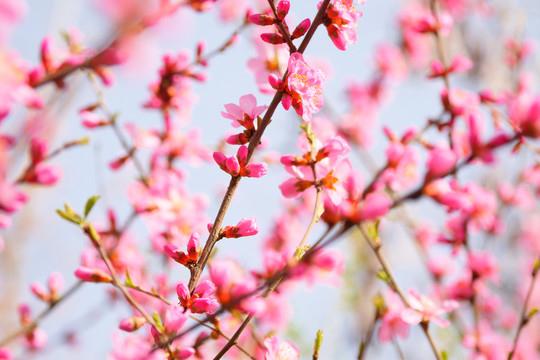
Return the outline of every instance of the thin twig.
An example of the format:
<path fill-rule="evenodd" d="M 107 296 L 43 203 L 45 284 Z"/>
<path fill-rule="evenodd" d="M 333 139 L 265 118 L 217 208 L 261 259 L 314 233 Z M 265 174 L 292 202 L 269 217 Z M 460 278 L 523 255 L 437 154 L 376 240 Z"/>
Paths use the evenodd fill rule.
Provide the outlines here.
<path fill-rule="evenodd" d="M 36 328 L 39 324 L 41 320 L 51 313 L 59 304 L 63 302 L 76 292 L 82 285 L 83 283 L 82 281 L 78 281 L 78 282 L 71 286 L 57 301 L 51 302 L 47 308 L 35 317 L 33 321 L 0 341 L 0 348 L 6 345 L 21 335 L 25 334 L 31 331 Z"/>
<path fill-rule="evenodd" d="M 409 303 L 404 293 L 397 282 L 383 253 L 382 252 L 382 247 L 380 238 L 372 239 L 370 235 L 362 224 L 358 226 L 362 233 L 366 241 L 372 249 L 376 257 L 389 279 L 389 285 L 394 292 L 399 296 L 405 305 L 405 306 L 410 307 Z M 440 352 L 432 337 L 428 327 L 429 322 L 421 321 L 420 325 L 426 336 L 437 360 L 443 360 Z"/>
<path fill-rule="evenodd" d="M 521 313 L 519 326 L 518 326 L 513 342 L 512 348 L 508 356 L 508 360 L 512 359 L 514 355 L 518 345 L 519 338 L 523 328 L 527 325 L 532 315 L 529 315 L 527 308 L 533 292 L 535 285 L 537 276 L 539 272 L 540 266 L 540 257 L 538 257 L 535 262 L 533 270 L 531 276 L 531 281 L 523 306 Z"/>

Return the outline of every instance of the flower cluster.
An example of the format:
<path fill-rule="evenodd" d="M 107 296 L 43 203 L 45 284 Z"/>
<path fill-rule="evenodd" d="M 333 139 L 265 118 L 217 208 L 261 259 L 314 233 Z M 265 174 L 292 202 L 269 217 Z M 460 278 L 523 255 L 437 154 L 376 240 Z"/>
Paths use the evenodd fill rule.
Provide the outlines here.
<path fill-rule="evenodd" d="M 287 110 L 292 106 L 298 114 L 306 121 L 310 121 L 313 113 L 319 112 L 324 103 L 323 92 L 325 76 L 320 69 L 310 66 L 304 59 L 301 53 L 296 52 L 290 55 L 287 71 L 288 75 L 284 82 L 272 73 L 269 77 L 270 84 L 274 89 L 285 92 L 282 99 L 283 107 Z"/>
<path fill-rule="evenodd" d="M 361 11 L 357 10 L 354 0 L 335 0 L 330 3 L 327 9 L 323 22 L 326 27 L 329 36 L 336 47 L 341 50 L 346 50 L 349 44 L 353 45 L 357 42 L 356 24 L 357 20 L 363 15 Z M 360 5 L 365 4 L 365 0 L 359 2 Z M 321 3 L 319 3 L 320 8 Z"/>

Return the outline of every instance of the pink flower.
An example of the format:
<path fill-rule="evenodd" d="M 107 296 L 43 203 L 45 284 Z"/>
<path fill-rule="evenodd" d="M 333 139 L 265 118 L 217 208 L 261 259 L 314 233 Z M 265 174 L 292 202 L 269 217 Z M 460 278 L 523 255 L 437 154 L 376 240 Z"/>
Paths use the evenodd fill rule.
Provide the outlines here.
<path fill-rule="evenodd" d="M 34 166 L 33 170 L 26 174 L 25 178 L 25 182 L 38 184 L 45 185 L 53 185 L 58 182 L 62 175 L 62 170 L 59 166 L 55 165 L 48 165 L 41 162 Z"/>
<path fill-rule="evenodd" d="M 106 126 L 110 124 L 110 121 L 107 120 L 101 116 L 94 113 L 90 111 L 84 110 L 83 110 L 79 112 L 79 113 L 81 117 L 83 126 L 90 129 L 93 128 L 97 127 Z"/>
<path fill-rule="evenodd" d="M 224 237 L 229 238 L 237 238 L 245 236 L 252 236 L 258 234 L 258 226 L 254 217 L 248 217 L 250 218 L 245 218 L 240 221 L 237 225 L 231 226 L 227 226 L 221 230 Z"/>
<path fill-rule="evenodd" d="M 120 329 L 127 332 L 133 332 L 137 330 L 143 326 L 146 322 L 145 318 L 141 316 L 131 316 L 133 317 L 122 319 L 119 325 L 119 329 Z"/>
<path fill-rule="evenodd" d="M 233 308 L 253 314 L 259 314 L 264 308 L 264 301 L 259 297 L 252 295 L 257 287 L 256 281 L 251 277 L 246 277 L 242 269 L 237 263 L 230 260 L 223 260 L 219 259 L 213 261 L 209 266 L 210 277 L 212 282 L 216 286 L 216 290 L 215 294 L 222 305 L 226 307 L 235 304 Z M 239 304 L 236 300 L 240 298 L 244 298 Z"/>
<path fill-rule="evenodd" d="M 405 307 L 400 298 L 393 291 L 387 291 L 385 297 L 385 308 L 382 314 L 381 324 L 378 331 L 378 337 L 381 342 L 389 342 L 396 337 L 399 337 L 403 339 L 407 338 L 409 334 L 409 324 L 402 320 L 401 314 Z"/>
<path fill-rule="evenodd" d="M 41 283 L 37 282 L 31 282 L 30 287 L 31 291 L 39 298 L 44 301 L 49 301 L 49 295 L 46 289 Z"/>
<path fill-rule="evenodd" d="M 101 269 L 85 267 L 86 266 L 81 266 L 76 269 L 75 274 L 76 277 L 83 281 L 90 282 L 94 282 L 98 283 L 103 282 L 108 283 L 112 282 L 111 277 Z"/>
<path fill-rule="evenodd" d="M 465 72 L 472 68 L 473 64 L 471 60 L 462 55 L 458 54 L 452 61 L 451 65 L 446 69 L 439 60 L 434 60 L 431 64 L 431 73 L 427 76 L 430 78 L 434 78 L 446 76 L 452 73 L 460 73 Z"/>
<path fill-rule="evenodd" d="M 252 38 L 257 52 L 256 56 L 248 59 L 247 66 L 250 72 L 254 74 L 257 85 L 259 89 L 262 93 L 269 94 L 273 92 L 273 90 L 268 80 L 269 76 L 272 75 L 280 79 L 285 72 L 287 66 L 289 55 L 288 49 L 285 44 L 277 45 L 272 45 L 262 41 L 260 41 L 260 37 L 256 35 Z"/>
<path fill-rule="evenodd" d="M 248 143 L 251 137 L 255 133 L 256 129 L 254 120 L 266 110 L 267 106 L 257 106 L 256 98 L 252 94 L 248 94 L 241 97 L 238 105 L 232 103 L 224 105 L 227 112 L 221 112 L 223 117 L 233 120 L 231 125 L 236 128 L 242 126 L 245 130 L 241 133 L 231 136 L 226 140 L 230 144 L 238 144 L 242 145 Z"/>
<path fill-rule="evenodd" d="M 401 49 L 393 45 L 387 44 L 382 45 L 378 45 L 375 56 L 375 61 L 379 71 L 386 77 L 395 80 L 400 80 L 404 78 L 408 73 L 407 64 L 403 56 Z"/>
<path fill-rule="evenodd" d="M 0 347 L 0 360 L 9 360 L 13 359 L 13 353 L 10 349 L 2 347 L 1 349 Z"/>
<path fill-rule="evenodd" d="M 31 285 L 31 291 L 38 297 L 44 301 L 54 301 L 58 299 L 60 295 L 59 293 L 62 289 L 64 285 L 64 280 L 61 274 L 57 272 L 54 272 L 49 276 L 48 283 L 49 290 L 47 291 L 43 285 L 37 282 L 33 282 Z"/>
<path fill-rule="evenodd" d="M 336 0 L 329 3 L 326 13 L 327 21 L 324 21 L 328 34 L 337 48 L 341 50 L 345 50 L 349 44 L 355 44 L 357 40 L 356 26 L 356 21 L 363 15 L 362 12 L 357 10 L 355 6 L 354 0 Z M 360 4 L 363 4 L 365 1 L 360 0 Z M 321 3 L 317 6 L 320 7 Z"/>
<path fill-rule="evenodd" d="M 187 321 L 189 317 L 190 313 L 180 306 L 175 304 L 168 306 L 165 311 L 165 315 L 163 317 L 163 323 L 165 330 L 166 334 L 175 334 L 183 325 Z M 151 329 L 154 330 L 154 328 Z"/>
<path fill-rule="evenodd" d="M 318 141 L 315 145 L 316 153 L 313 159 L 309 148 L 301 149 L 306 151 L 302 156 L 298 155 L 286 155 L 281 157 L 281 163 L 285 166 L 285 170 L 294 177 L 287 180 L 279 186 L 284 197 L 298 199 L 306 189 L 320 185 L 324 191 L 331 199 L 333 203 L 339 204 L 344 196 L 343 180 L 347 178 L 351 170 L 351 166 L 350 161 L 344 157 L 350 150 L 350 148 L 345 140 L 339 136 L 331 136 L 321 145 Z M 310 165 L 314 162 L 316 179 L 314 179 L 313 169 Z"/>
<path fill-rule="evenodd" d="M 527 92 L 523 92 L 508 102 L 508 110 L 509 116 L 513 123 L 517 124 L 524 135 L 535 139 L 540 137 L 540 95 L 534 96 Z"/>
<path fill-rule="evenodd" d="M 166 244 L 163 249 L 165 254 L 177 262 L 185 266 L 188 266 L 197 262 L 201 249 L 200 250 L 199 239 L 200 235 L 195 231 L 191 236 L 188 242 L 187 249 L 187 254 L 180 250 L 175 246 L 171 244 Z"/>
<path fill-rule="evenodd" d="M 274 88 L 281 90 L 285 92 L 282 99 L 283 107 L 287 110 L 292 106 L 296 111 L 305 121 L 311 121 L 311 114 L 317 112 L 322 108 L 324 101 L 323 95 L 324 75 L 320 69 L 309 66 L 300 53 L 297 52 L 290 55 L 288 66 L 288 76 L 284 84 L 274 75 L 269 77 L 269 81 Z"/>
<path fill-rule="evenodd" d="M 419 157 L 418 153 L 415 149 L 400 142 L 394 141 L 387 147 L 386 152 L 388 166 L 382 173 L 380 177 L 382 181 L 386 183 L 393 191 L 403 190 L 412 187 L 418 180 L 418 163 Z"/>
<path fill-rule="evenodd" d="M 447 327 L 451 324 L 449 321 L 441 318 L 440 315 L 453 311 L 459 307 L 459 303 L 454 300 L 445 300 L 440 305 L 435 303 L 433 300 L 424 295 L 420 295 L 416 290 L 409 290 L 407 298 L 409 308 L 404 309 L 401 314 L 402 320 L 410 324 L 418 324 L 421 322 L 429 322 L 431 321 L 442 327 Z"/>
<path fill-rule="evenodd" d="M 27 11 L 28 6 L 24 0 L 14 0 L 0 3 L 0 45 L 4 46 L 9 37 L 12 29 L 21 19 Z"/>
<path fill-rule="evenodd" d="M 247 165 L 247 156 L 248 150 L 246 146 L 243 145 L 238 149 L 236 157 L 228 157 L 220 152 L 214 152 L 213 157 L 215 161 L 221 169 L 232 176 L 238 176 L 259 178 L 267 174 L 267 167 L 265 163 L 258 162 Z"/>
<path fill-rule="evenodd" d="M 512 38 L 506 39 L 505 46 L 507 52 L 505 55 L 505 60 L 508 65 L 512 67 L 516 67 L 533 52 L 536 44 L 533 39 L 525 39 L 520 43 L 516 40 Z"/>
<path fill-rule="evenodd" d="M 425 177 L 438 177 L 448 175 L 453 168 L 456 164 L 458 159 L 458 155 L 453 151 L 449 148 L 436 146 L 430 150 L 427 161 L 426 165 L 428 169 L 428 173 Z"/>
<path fill-rule="evenodd" d="M 28 197 L 17 189 L 14 184 L 8 183 L 0 178 L 0 210 L 10 213 L 17 211 L 21 208 L 28 199 Z"/>
<path fill-rule="evenodd" d="M 192 80 L 204 81 L 204 74 L 195 73 L 191 65 L 189 52 L 182 51 L 176 55 L 167 54 L 163 58 L 163 65 L 159 72 L 159 79 L 150 84 L 151 97 L 144 106 L 150 108 L 160 109 L 165 110 L 172 109 L 176 110 L 181 119 L 186 122 L 189 118 L 193 105 L 196 100 L 196 96 L 192 93 L 191 88 Z"/>
<path fill-rule="evenodd" d="M 211 281 L 207 280 L 198 284 L 192 294 L 189 293 L 189 290 L 184 283 L 179 283 L 177 287 L 177 294 L 181 305 L 195 313 L 204 313 L 211 314 L 215 312 L 219 306 L 219 303 L 215 295 L 216 287 Z"/>
<path fill-rule="evenodd" d="M 264 340 L 265 348 L 266 346 L 265 360 L 294 360 L 299 358 L 300 354 L 298 349 L 292 342 L 286 341 L 281 342 L 277 336 L 273 336 Z"/>
<path fill-rule="evenodd" d="M 123 338 L 121 332 L 114 332 L 112 336 L 113 350 L 108 355 L 108 359 L 113 360 L 166 360 L 168 357 L 164 350 L 159 349 L 152 351 L 152 345 L 147 337 L 140 337 L 132 335 Z"/>
<path fill-rule="evenodd" d="M 499 282 L 498 269 L 498 264 L 496 259 L 491 253 L 484 251 L 476 251 L 478 252 L 473 252 L 468 255 L 467 267 L 472 271 L 474 278 L 485 280 L 491 280 L 495 282 Z"/>

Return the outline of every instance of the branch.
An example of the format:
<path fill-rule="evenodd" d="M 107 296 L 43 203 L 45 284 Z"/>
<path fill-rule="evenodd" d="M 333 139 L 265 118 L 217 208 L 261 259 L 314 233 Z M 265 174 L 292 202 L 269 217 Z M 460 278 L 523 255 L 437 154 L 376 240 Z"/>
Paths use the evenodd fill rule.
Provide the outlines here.
<path fill-rule="evenodd" d="M 192 293 L 200 278 L 212 251 L 219 238 L 219 233 L 223 220 L 237 188 L 242 177 L 236 176 L 231 178 L 230 182 L 221 204 L 218 212 L 214 221 L 212 229 L 202 251 L 198 262 L 191 270 L 191 274 L 189 282 L 189 289 Z M 249 142 L 246 163 L 249 163 L 254 153 L 255 149 L 259 144 L 263 134 L 283 96 L 283 92 L 277 90 L 257 130 Z M 324 0 L 299 49 L 298 52 L 303 53 L 310 41 L 317 27 L 321 24 L 323 15 L 327 7 L 330 0 Z M 287 71 L 283 76 L 284 81 L 288 75 Z"/>
<path fill-rule="evenodd" d="M 63 294 L 60 298 L 55 301 L 50 303 L 48 308 L 47 308 L 38 315 L 36 317 L 31 323 L 21 328 L 12 334 L 0 341 L 0 347 L 3 347 L 21 335 L 25 334 L 31 331 L 37 327 L 42 319 L 48 315 L 55 309 L 57 305 L 63 302 L 77 291 L 81 287 L 83 283 L 82 281 L 78 281 Z"/>
<path fill-rule="evenodd" d="M 532 296 L 533 291 L 535 286 L 536 278 L 538 274 L 540 267 L 540 257 L 538 257 L 534 263 L 534 267 L 532 273 L 532 277 L 531 281 L 525 300 L 521 313 L 519 326 L 518 326 L 513 342 L 512 348 L 509 354 L 507 359 L 511 360 L 515 354 L 522 329 L 526 326 L 532 316 L 536 315 L 536 311 L 532 310 L 528 314 L 527 310 L 528 304 Z"/>
<path fill-rule="evenodd" d="M 389 285 L 394 292 L 396 292 L 406 306 L 410 307 L 408 301 L 403 292 L 398 284 L 382 251 L 381 239 L 377 237 L 373 239 L 363 225 L 358 225 L 359 229 L 373 251 L 383 269 L 386 273 L 389 279 Z M 429 322 L 420 322 L 419 326 L 420 325 L 426 336 L 434 353 L 437 360 L 443 360 L 440 352 L 431 335 L 428 328 Z"/>

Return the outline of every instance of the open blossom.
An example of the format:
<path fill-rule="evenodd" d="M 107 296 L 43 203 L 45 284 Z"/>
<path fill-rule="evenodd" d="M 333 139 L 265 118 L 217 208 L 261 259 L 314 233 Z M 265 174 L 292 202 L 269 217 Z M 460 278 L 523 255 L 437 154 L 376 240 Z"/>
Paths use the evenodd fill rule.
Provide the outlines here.
<path fill-rule="evenodd" d="M 177 294 L 181 305 L 195 313 L 204 313 L 211 314 L 215 312 L 219 306 L 219 303 L 215 295 L 216 287 L 211 281 L 207 280 L 198 284 L 192 294 L 190 294 L 189 290 L 184 283 L 179 283 L 177 287 Z"/>
<path fill-rule="evenodd" d="M 159 71 L 159 79 L 150 84 L 151 97 L 145 105 L 145 107 L 165 110 L 172 109 L 176 110 L 181 119 L 188 119 L 191 112 L 191 109 L 196 100 L 196 96 L 192 93 L 191 88 L 192 80 L 205 81 L 205 75 L 193 71 L 190 61 L 190 54 L 186 51 L 182 51 L 176 55 L 168 54 L 163 57 L 163 66 Z"/>
<path fill-rule="evenodd" d="M 195 231 L 191 236 L 188 242 L 187 249 L 187 253 L 180 250 L 175 246 L 171 244 L 165 244 L 164 249 L 165 254 L 177 262 L 185 266 L 193 264 L 197 262 L 201 250 L 200 248 L 199 241 L 200 235 Z"/>
<path fill-rule="evenodd" d="M 27 81 L 27 77 L 28 70 L 26 64 L 19 57 L 17 53 L 10 51 L 2 51 L 0 54 L 0 121 L 9 114 L 12 106 L 17 103 L 30 108 L 41 108 L 45 105 L 44 101 L 37 91 L 30 86 Z M 3 24 L 1 10 L 0 11 L 0 31 Z M 0 43 L 2 34 L 0 32 Z M 6 5 L 12 2 L 5 2 Z"/>
<path fill-rule="evenodd" d="M 232 306 L 236 309 L 253 314 L 258 314 L 265 308 L 265 302 L 259 297 L 253 295 L 257 287 L 257 284 L 253 277 L 246 276 L 242 268 L 235 262 L 231 260 L 217 259 L 212 261 L 209 267 L 210 278 L 212 282 L 216 287 L 215 295 L 223 306 Z M 238 304 L 237 299 L 243 299 Z"/>
<path fill-rule="evenodd" d="M 5 212 L 10 213 L 17 211 L 21 208 L 28 199 L 27 195 L 19 191 L 14 184 L 9 183 L 0 178 L 0 210 Z"/>
<path fill-rule="evenodd" d="M 254 95 L 250 94 L 241 97 L 239 101 L 239 105 L 232 103 L 225 105 L 226 112 L 221 112 L 222 116 L 232 120 L 231 125 L 236 128 L 241 127 L 245 129 L 242 133 L 230 136 L 227 140 L 227 143 L 232 144 L 238 144 L 242 145 L 248 143 L 251 137 L 255 132 L 256 128 L 255 121 L 259 115 L 260 115 L 266 110 L 267 106 L 263 105 L 261 106 L 257 106 L 257 101 Z"/>
<path fill-rule="evenodd" d="M 306 151 L 302 156 L 298 155 L 286 155 L 281 157 L 281 162 L 285 167 L 285 171 L 294 176 L 280 185 L 279 187 L 284 197 L 298 199 L 304 191 L 312 187 L 321 186 L 324 191 L 331 199 L 336 204 L 340 203 L 345 193 L 343 186 L 343 180 L 345 180 L 350 172 L 351 164 L 344 156 L 351 150 L 346 142 L 341 136 L 332 136 L 327 139 L 324 144 L 315 143 L 315 157 L 313 160 L 310 149 L 301 149 Z M 315 180 L 312 167 L 311 168 L 312 161 L 314 164 L 316 179 Z"/>
<path fill-rule="evenodd" d="M 260 36 L 258 34 L 253 37 L 253 43 L 257 52 L 256 56 L 249 58 L 247 64 L 248 70 L 254 74 L 257 85 L 259 89 L 262 93 L 269 94 L 273 92 L 273 90 L 268 81 L 269 76 L 272 75 L 281 78 L 287 68 L 289 53 L 287 45 L 285 44 L 272 45 L 260 40 Z"/>
<path fill-rule="evenodd" d="M 356 21 L 363 15 L 362 12 L 357 10 L 355 6 L 354 0 L 336 0 L 329 3 L 326 13 L 326 19 L 322 21 L 326 27 L 328 34 L 337 48 L 341 50 L 345 50 L 349 44 L 355 44 L 357 40 L 356 26 L 357 27 Z M 365 1 L 360 0 L 358 4 L 362 5 Z M 319 3 L 319 8 L 322 3 Z"/>
<path fill-rule="evenodd" d="M 298 348 L 292 342 L 286 341 L 281 342 L 277 336 L 274 336 L 269 338 L 265 339 L 264 343 L 266 348 L 265 360 L 295 360 L 299 358 L 300 354 Z"/>
<path fill-rule="evenodd" d="M 283 107 L 287 110 L 292 106 L 298 114 L 306 121 L 310 121 L 312 113 L 318 112 L 322 107 L 324 103 L 323 93 L 324 79 L 324 75 L 321 70 L 315 67 L 311 67 L 304 59 L 301 53 L 296 52 L 290 55 L 288 65 L 288 76 L 284 83 L 275 75 L 270 75 L 269 80 L 272 87 L 285 92 L 282 99 Z"/>
<path fill-rule="evenodd" d="M 381 324 L 378 331 L 378 337 L 381 342 L 389 342 L 396 337 L 399 337 L 403 339 L 407 338 L 409 334 L 409 329 L 410 325 L 402 319 L 401 314 L 405 307 L 399 296 L 392 291 L 387 291 L 385 297 L 385 307 L 382 314 Z"/>
<path fill-rule="evenodd" d="M 415 148 L 405 145 L 401 142 L 394 141 L 386 148 L 386 152 L 388 167 L 381 173 L 381 179 L 394 191 L 402 190 L 412 187 L 418 180 L 418 161 L 419 155 Z"/>
<path fill-rule="evenodd" d="M 413 324 L 418 324 L 421 322 L 429 322 L 431 321 L 442 327 L 447 327 L 451 324 L 449 321 L 440 317 L 440 315 L 453 311 L 459 307 L 459 303 L 454 300 L 446 300 L 439 304 L 436 303 L 431 299 L 424 295 L 420 295 L 416 290 L 410 290 L 407 297 L 408 303 L 410 307 L 403 310 L 401 314 L 403 320 L 408 323 Z"/>
<path fill-rule="evenodd" d="M 108 359 L 113 360 L 165 360 L 168 358 L 164 350 L 158 349 L 152 352 L 152 344 L 147 338 L 131 335 L 124 338 L 120 332 L 114 332 L 112 335 L 113 348 L 108 355 Z"/>

